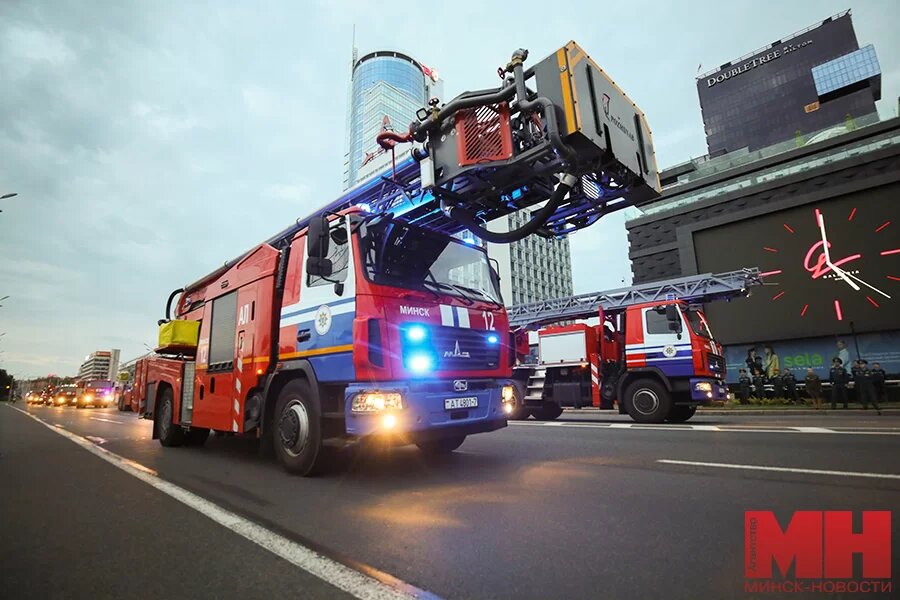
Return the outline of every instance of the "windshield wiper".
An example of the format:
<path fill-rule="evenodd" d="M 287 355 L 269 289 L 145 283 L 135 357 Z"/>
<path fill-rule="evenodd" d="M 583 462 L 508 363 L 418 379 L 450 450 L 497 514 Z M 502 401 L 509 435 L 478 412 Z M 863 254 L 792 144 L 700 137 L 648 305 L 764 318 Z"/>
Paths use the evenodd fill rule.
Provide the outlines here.
<path fill-rule="evenodd" d="M 448 289 L 456 291 L 459 295 L 460 299 L 466 302 L 470 306 L 474 304 L 474 300 L 465 294 L 461 289 L 450 283 L 439 282 L 429 268 L 426 272 L 426 276 L 430 279 L 430 282 L 439 289 Z"/>
<path fill-rule="evenodd" d="M 490 297 L 487 293 L 481 290 L 458 284 L 453 284 L 459 289 L 465 290 L 479 295 L 484 301 L 497 307 L 502 309 L 503 305 Z"/>

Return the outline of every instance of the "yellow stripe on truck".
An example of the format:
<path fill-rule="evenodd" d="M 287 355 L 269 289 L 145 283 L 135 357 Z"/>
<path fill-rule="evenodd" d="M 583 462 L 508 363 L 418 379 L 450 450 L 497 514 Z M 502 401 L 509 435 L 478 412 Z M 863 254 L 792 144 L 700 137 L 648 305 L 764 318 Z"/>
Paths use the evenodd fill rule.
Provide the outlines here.
<path fill-rule="evenodd" d="M 571 83 L 565 48 L 560 48 L 557 52 L 557 56 L 560 75 L 560 80 L 565 118 L 566 122 L 564 132 L 566 135 L 578 130 L 572 96 Z"/>

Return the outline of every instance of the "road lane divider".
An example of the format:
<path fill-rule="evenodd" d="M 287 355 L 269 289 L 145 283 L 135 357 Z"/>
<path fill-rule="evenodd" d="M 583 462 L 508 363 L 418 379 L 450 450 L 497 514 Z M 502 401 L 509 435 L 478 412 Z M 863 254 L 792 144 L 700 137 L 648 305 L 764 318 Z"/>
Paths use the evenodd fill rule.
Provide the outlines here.
<path fill-rule="evenodd" d="M 710 432 L 721 433 L 767 433 L 810 434 L 863 435 L 900 436 L 900 429 L 886 429 L 882 428 L 864 429 L 844 429 L 816 427 L 785 426 L 781 427 L 763 426 L 759 427 L 742 425 L 661 424 L 622 423 L 616 422 L 606 423 L 557 421 L 547 422 L 512 421 L 508 423 L 514 426 L 537 427 L 551 426 L 590 429 L 602 429 L 652 431 Z"/>
<path fill-rule="evenodd" d="M 55 427 L 27 411 L 11 406 L 9 407 L 29 417 L 123 471 L 149 485 L 253 543 L 350 595 L 361 600 L 400 600 L 417 599 L 440 600 L 440 597 L 409 584 L 391 575 L 363 565 L 365 573 L 346 565 L 268 529 L 168 481 L 161 479 L 156 471 L 110 451 L 81 436 L 60 427 Z"/>
<path fill-rule="evenodd" d="M 106 422 L 118 424 L 126 424 L 125 422 L 116 420 L 109 419 L 101 417 L 97 417 L 91 416 L 92 417 L 88 417 L 93 420 Z"/>
<path fill-rule="evenodd" d="M 744 470 L 780 472 L 847 477 L 856 477 L 895 480 L 900 480 L 900 474 L 842 471 L 770 466 L 721 463 L 679 460 L 671 459 L 657 459 L 657 463 L 687 466 Z"/>

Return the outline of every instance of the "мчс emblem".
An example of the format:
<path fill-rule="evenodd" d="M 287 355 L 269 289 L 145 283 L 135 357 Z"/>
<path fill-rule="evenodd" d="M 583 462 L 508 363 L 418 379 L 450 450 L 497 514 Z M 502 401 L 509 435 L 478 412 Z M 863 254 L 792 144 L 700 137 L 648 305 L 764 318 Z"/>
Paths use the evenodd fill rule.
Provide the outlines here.
<path fill-rule="evenodd" d="M 320 336 L 325 334 L 330 330 L 332 322 L 332 314 L 329 305 L 321 305 L 316 313 L 315 320 L 315 327 L 316 331 Z"/>

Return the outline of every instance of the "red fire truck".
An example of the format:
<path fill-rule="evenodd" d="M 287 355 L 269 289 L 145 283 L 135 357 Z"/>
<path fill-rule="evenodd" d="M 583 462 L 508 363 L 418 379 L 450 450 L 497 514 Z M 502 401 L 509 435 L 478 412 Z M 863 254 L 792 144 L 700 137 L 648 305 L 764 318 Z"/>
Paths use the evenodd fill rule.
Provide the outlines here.
<path fill-rule="evenodd" d="M 726 398 L 725 363 L 722 348 L 714 339 L 699 303 L 745 296 L 750 287 L 760 283 L 758 269 L 746 269 L 729 273 L 701 275 L 627 288 L 510 308 L 510 324 L 521 328 L 520 339 L 526 332 L 525 327 L 578 318 L 599 317 L 598 325 L 579 323 L 541 328 L 537 333 L 538 355 L 532 364 L 520 364 L 514 371 L 517 402 L 512 418 L 527 418 L 532 415 L 539 420 L 553 420 L 561 414 L 564 407 L 586 407 L 611 408 L 617 400 L 619 411 L 642 423 L 682 422 L 691 418 L 700 404 Z"/>
<path fill-rule="evenodd" d="M 466 228 L 486 241 L 511 242 L 536 232 L 560 237 L 593 223 L 605 213 L 657 199 L 659 187 L 649 129 L 640 111 L 578 46 L 572 42 L 525 71 L 526 50 L 518 50 L 500 71 L 504 79 L 500 88 L 466 93 L 441 106 L 437 100 L 421 110 L 407 134 L 381 134 L 378 141 L 393 153 L 398 143 L 412 144 L 410 154 L 381 177 L 365 183 L 206 276 L 170 294 L 156 354 L 136 364 L 131 404 L 154 423 L 153 436 L 166 446 L 203 443 L 211 430 L 260 436 L 289 471 L 307 475 L 317 469 L 323 441 L 374 438 L 416 444 L 427 453 L 452 452 L 468 435 L 503 428 L 515 394 L 509 381 L 514 355 L 507 317 L 498 290 L 498 278 L 483 249 L 456 237 Z M 484 223 L 539 203 L 545 203 L 522 228 L 501 234 L 489 231 Z"/>

